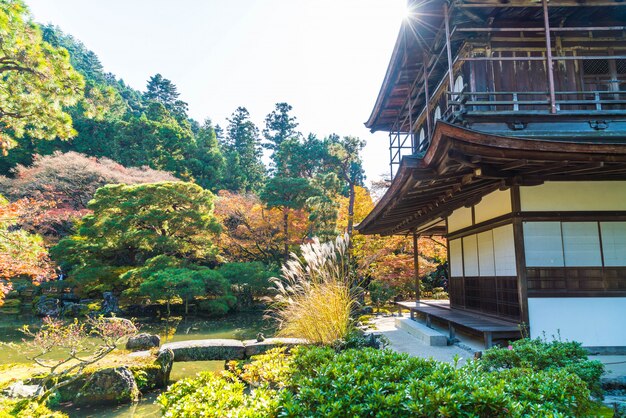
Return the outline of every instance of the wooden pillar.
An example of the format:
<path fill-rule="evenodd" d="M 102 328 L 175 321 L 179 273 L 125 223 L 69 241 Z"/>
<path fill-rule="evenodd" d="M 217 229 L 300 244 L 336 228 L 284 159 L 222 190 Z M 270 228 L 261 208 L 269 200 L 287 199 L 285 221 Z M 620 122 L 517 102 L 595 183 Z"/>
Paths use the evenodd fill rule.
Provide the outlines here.
<path fill-rule="evenodd" d="M 412 116 L 413 112 L 413 104 L 412 95 L 413 91 L 412 84 L 410 85 L 407 98 L 408 102 L 407 110 L 409 114 L 409 124 L 408 133 L 410 136 L 411 142 L 411 146 L 412 154 L 417 154 L 417 145 L 415 142 L 415 137 L 413 133 L 413 120 Z M 409 59 L 408 50 L 408 41 L 406 29 L 406 26 L 402 26 L 404 27 L 403 33 L 404 47 L 404 57 L 405 71 L 406 69 L 408 74 Z"/>
<path fill-rule="evenodd" d="M 544 24 L 545 28 L 546 46 L 546 52 L 547 70 L 548 82 L 550 101 L 550 112 L 555 115 L 557 112 L 554 76 L 554 67 L 551 44 L 551 39 L 549 18 L 548 5 L 548 0 L 542 0 L 543 4 Z"/>
<path fill-rule="evenodd" d="M 528 329 L 530 326 L 529 322 L 528 301 L 528 287 L 526 270 L 525 251 L 523 232 L 523 221 L 521 215 L 521 203 L 519 186 L 513 186 L 511 190 L 513 217 L 513 229 L 516 261 L 518 296 L 520 311 L 520 320 L 527 325 Z"/>
<path fill-rule="evenodd" d="M 451 38 L 449 22 L 449 13 L 448 4 L 444 3 L 444 17 L 445 25 L 446 43 L 448 66 L 449 82 L 449 86 L 448 91 L 452 92 L 454 85 L 453 62 L 452 61 Z"/>
<path fill-rule="evenodd" d="M 419 268 L 419 252 L 418 241 L 419 235 L 413 230 L 413 250 L 414 272 L 415 285 L 416 297 L 416 305 L 420 300 L 420 280 L 419 273 L 420 275 Z"/>
<path fill-rule="evenodd" d="M 428 81 L 429 77 L 428 70 L 429 57 L 426 49 L 424 49 L 423 56 L 423 67 L 424 83 L 425 105 L 425 116 L 427 124 L 428 141 L 431 142 L 432 130 L 430 116 L 430 99 Z"/>

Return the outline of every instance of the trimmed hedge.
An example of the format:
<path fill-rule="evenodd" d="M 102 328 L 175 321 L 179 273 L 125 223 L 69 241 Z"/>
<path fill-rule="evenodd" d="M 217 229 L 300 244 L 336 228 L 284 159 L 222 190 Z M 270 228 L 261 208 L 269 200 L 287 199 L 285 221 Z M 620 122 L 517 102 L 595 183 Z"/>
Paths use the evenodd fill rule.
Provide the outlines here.
<path fill-rule="evenodd" d="M 205 373 L 196 378 L 181 380 L 158 398 L 165 417 L 226 416 L 251 417 L 265 416 L 272 417 L 361 416 L 392 417 L 457 417 L 585 416 L 593 405 L 587 384 L 567 368 L 550 367 L 536 370 L 531 367 L 496 368 L 486 362 L 476 361 L 461 367 L 452 364 L 412 357 L 387 350 L 366 349 L 351 349 L 339 352 L 330 348 L 300 347 L 289 356 L 281 348 L 256 357 L 250 362 L 231 363 L 230 370 L 220 375 Z"/>

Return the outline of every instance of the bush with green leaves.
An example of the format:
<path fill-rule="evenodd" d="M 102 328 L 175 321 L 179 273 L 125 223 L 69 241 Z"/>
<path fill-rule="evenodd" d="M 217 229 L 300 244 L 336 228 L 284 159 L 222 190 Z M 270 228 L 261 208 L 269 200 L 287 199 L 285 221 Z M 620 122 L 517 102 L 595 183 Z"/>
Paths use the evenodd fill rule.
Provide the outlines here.
<path fill-rule="evenodd" d="M 237 300 L 235 296 L 231 295 L 223 296 L 211 299 L 205 299 L 197 301 L 198 309 L 199 313 L 211 317 L 217 317 L 224 316 L 235 308 L 237 304 Z"/>
<path fill-rule="evenodd" d="M 184 264 L 212 267 L 219 262 L 218 249 L 213 242 L 221 227 L 213 213 L 213 194 L 195 184 L 182 182 L 160 182 L 155 183 L 132 185 L 110 185 L 99 188 L 87 207 L 94 213 L 84 217 L 78 226 L 77 233 L 60 241 L 51 251 L 51 255 L 69 275 L 69 279 L 79 285 L 80 295 L 94 295 L 106 290 L 123 291 L 136 290 L 141 280 L 133 280 L 134 270 L 141 270 L 160 263 L 170 267 L 180 267 Z M 159 257 L 168 259 L 157 261 Z"/>
<path fill-rule="evenodd" d="M 230 370 L 219 375 L 203 374 L 196 378 L 181 380 L 158 398 L 166 417 L 225 416 L 309 417 L 326 416 L 426 417 L 461 416 L 475 417 L 586 416 L 592 405 L 588 388 L 578 376 L 565 369 L 534 370 L 530 368 L 516 368 L 490 371 L 482 362 L 470 362 L 464 366 L 413 357 L 388 350 L 364 349 L 351 349 L 338 352 L 328 347 L 301 347 L 293 350 L 290 357 L 283 351 L 271 351 L 255 358 L 249 363 L 230 365 Z"/>
<path fill-rule="evenodd" d="M 540 339 L 530 339 L 526 338 L 511 343 L 508 347 L 502 348 L 494 347 L 484 352 L 481 361 L 482 365 L 490 370 L 499 370 L 521 368 L 537 371 L 562 369 L 577 376 L 586 383 L 593 396 L 602 397 L 602 391 L 600 383 L 600 378 L 604 372 L 604 367 L 601 362 L 588 359 L 587 352 L 578 342 L 557 340 L 547 341 Z"/>
<path fill-rule="evenodd" d="M 383 306 L 390 302 L 400 291 L 386 282 L 377 280 L 372 280 L 369 284 L 368 288 L 373 305 L 379 310 Z"/>
<path fill-rule="evenodd" d="M 0 395 L 0 418 L 9 418 L 13 417 L 22 418 L 68 418 L 68 416 L 61 412 L 50 410 L 44 403 L 40 403 L 26 399 L 20 399 L 22 400 L 7 398 Z"/>
<path fill-rule="evenodd" d="M 237 262 L 224 264 L 218 268 L 219 273 L 230 282 L 231 288 L 237 299 L 240 306 L 248 307 L 254 304 L 255 299 L 268 296 L 272 293 L 269 279 L 277 275 L 277 272 L 271 270 L 263 263 L 257 261 L 255 262 Z"/>

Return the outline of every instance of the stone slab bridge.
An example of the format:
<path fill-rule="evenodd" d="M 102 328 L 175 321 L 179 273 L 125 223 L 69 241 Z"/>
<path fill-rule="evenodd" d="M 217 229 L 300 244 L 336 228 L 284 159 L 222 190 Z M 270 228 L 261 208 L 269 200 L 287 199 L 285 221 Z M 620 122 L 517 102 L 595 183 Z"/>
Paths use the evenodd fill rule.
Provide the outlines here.
<path fill-rule="evenodd" d="M 293 338 L 268 338 L 262 341 L 251 340 L 242 341 L 233 339 L 209 339 L 182 341 L 163 344 L 159 350 L 159 354 L 169 349 L 174 353 L 174 362 L 195 361 L 203 361 L 214 360 L 218 361 L 239 360 L 248 358 L 254 355 L 261 354 L 273 348 L 280 347 L 286 347 L 290 348 L 295 346 L 309 344 L 306 340 Z"/>

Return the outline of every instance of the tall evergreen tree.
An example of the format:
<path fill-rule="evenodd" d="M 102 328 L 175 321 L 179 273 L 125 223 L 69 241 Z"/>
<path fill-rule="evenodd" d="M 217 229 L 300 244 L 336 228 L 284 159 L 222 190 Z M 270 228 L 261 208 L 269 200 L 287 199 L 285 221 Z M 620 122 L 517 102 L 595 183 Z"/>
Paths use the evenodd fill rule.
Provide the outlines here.
<path fill-rule="evenodd" d="M 275 109 L 265 117 L 265 127 L 263 130 L 263 134 L 266 141 L 264 145 L 267 149 L 272 150 L 274 154 L 278 151 L 282 143 L 289 139 L 300 139 L 301 133 L 297 131 L 298 123 L 295 117 L 291 116 L 290 113 L 292 109 L 292 106 L 285 102 L 281 102 L 275 104 Z"/>
<path fill-rule="evenodd" d="M 195 143 L 190 148 L 187 153 L 186 162 L 196 182 L 203 187 L 213 191 L 217 191 L 223 173 L 225 161 L 223 156 L 219 148 L 215 130 L 210 119 L 206 119 L 204 123 L 199 128 L 195 136 Z"/>
<path fill-rule="evenodd" d="M 262 151 L 260 144 L 259 131 L 255 124 L 250 119 L 250 115 L 246 108 L 238 107 L 228 120 L 229 124 L 226 130 L 226 135 L 222 142 L 222 147 L 226 162 L 226 168 L 223 180 L 223 188 L 233 191 L 244 192 L 255 192 L 262 189 L 266 175 L 266 169 L 261 159 Z"/>
<path fill-rule="evenodd" d="M 170 112 L 177 116 L 186 118 L 188 107 L 187 103 L 179 99 L 180 94 L 177 89 L 176 85 L 170 80 L 165 78 L 160 74 L 156 74 L 148 80 L 146 92 L 144 94 L 145 98 L 151 101 L 155 101 L 161 104 Z"/>
<path fill-rule="evenodd" d="M 348 136 L 341 138 L 336 135 L 332 135 L 329 139 L 329 149 L 333 162 L 340 177 L 346 182 L 349 199 L 347 233 L 351 236 L 353 231 L 354 219 L 355 187 L 362 184 L 365 177 L 360 154 L 366 142 L 356 137 Z"/>

